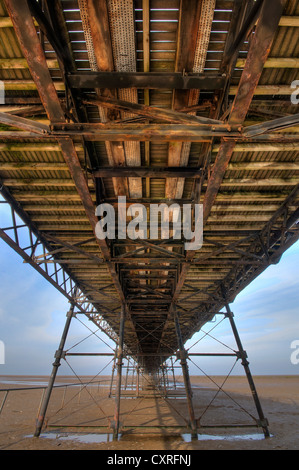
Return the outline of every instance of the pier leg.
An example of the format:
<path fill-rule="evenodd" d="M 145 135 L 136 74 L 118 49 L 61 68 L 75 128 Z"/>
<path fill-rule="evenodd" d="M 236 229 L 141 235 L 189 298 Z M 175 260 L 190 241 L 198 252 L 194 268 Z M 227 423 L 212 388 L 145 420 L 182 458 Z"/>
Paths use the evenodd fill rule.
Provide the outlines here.
<path fill-rule="evenodd" d="M 229 305 L 226 303 L 226 315 L 230 322 L 231 326 L 238 348 L 239 352 L 242 362 L 241 362 L 244 368 L 252 395 L 255 403 L 261 426 L 263 430 L 265 437 L 270 437 L 268 426 L 268 422 L 264 415 L 261 405 L 249 366 L 249 363 L 247 359 L 247 354 L 242 345 L 234 320 L 234 316 L 230 309 Z"/>
<path fill-rule="evenodd" d="M 139 397 L 139 376 L 140 372 L 139 365 L 137 365 L 137 367 L 136 374 L 137 372 L 136 381 L 136 396 Z"/>
<path fill-rule="evenodd" d="M 183 343 L 179 321 L 179 319 L 176 311 L 174 311 L 174 319 L 176 331 L 178 342 L 178 346 L 180 355 L 182 371 L 183 375 L 185 388 L 186 392 L 188 407 L 190 419 L 191 431 L 192 437 L 197 437 L 197 426 L 194 411 L 192 399 L 192 391 L 189 373 L 187 361 L 187 354 Z"/>
<path fill-rule="evenodd" d="M 126 307 L 122 306 L 120 317 L 119 340 L 117 354 L 117 379 L 115 397 L 115 420 L 114 439 L 118 439 L 119 427 L 120 406 L 121 392 L 122 367 L 123 353 L 124 336 L 125 314 L 125 308 Z"/>
<path fill-rule="evenodd" d="M 113 384 L 114 376 L 116 365 L 115 366 L 116 362 L 117 352 L 116 350 L 113 362 L 111 378 L 109 394 L 108 397 L 111 398 L 112 394 Z"/>
<path fill-rule="evenodd" d="M 55 362 L 53 363 L 53 367 L 51 375 L 49 380 L 47 389 L 38 415 L 34 437 L 39 437 L 41 432 L 52 391 L 55 380 L 59 366 L 60 366 L 64 347 L 69 329 L 74 312 L 74 305 L 72 304 L 69 311 L 67 315 L 65 326 L 62 335 L 59 347 L 55 354 Z"/>
<path fill-rule="evenodd" d="M 173 379 L 174 389 L 176 389 L 176 382 L 174 368 L 173 359 L 171 356 L 171 361 L 172 375 Z"/>

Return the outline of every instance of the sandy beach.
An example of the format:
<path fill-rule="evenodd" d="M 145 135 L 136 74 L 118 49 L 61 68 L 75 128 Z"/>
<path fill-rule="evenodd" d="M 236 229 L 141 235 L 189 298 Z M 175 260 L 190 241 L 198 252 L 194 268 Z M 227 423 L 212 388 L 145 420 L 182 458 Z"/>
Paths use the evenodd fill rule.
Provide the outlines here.
<path fill-rule="evenodd" d="M 7 395 L 4 391 L 0 391 L 0 402 L 3 406 L 0 418 L 0 450 L 107 450 L 114 451 L 127 450 L 131 451 L 152 450 L 182 451 L 219 450 L 299 450 L 299 376 L 259 376 L 254 378 L 256 386 L 265 416 L 268 420 L 271 437 L 266 440 L 260 427 L 222 427 L 236 424 L 252 426 L 257 415 L 252 396 L 245 377 L 230 377 L 220 392 L 206 377 L 192 377 L 193 399 L 196 418 L 200 418 L 197 440 L 192 440 L 189 432 L 185 431 L 188 412 L 182 388 L 178 382 L 178 389 L 165 400 L 159 396 L 141 395 L 136 398 L 136 392 L 127 388 L 121 401 L 121 434 L 117 441 L 112 439 L 112 434 L 104 430 L 113 420 L 115 400 L 108 397 L 109 389 L 109 378 L 100 377 L 100 382 L 86 387 L 64 387 L 64 385 L 79 381 L 69 377 L 59 377 L 54 385 L 61 385 L 53 390 L 47 414 L 46 427 L 39 438 L 33 437 L 36 419 L 43 392 L 42 389 L 10 391 Z M 47 385 L 48 377 L 23 377 L 1 376 L 0 381 L 0 390 L 20 388 L 43 387 Z M 213 377 L 218 386 L 223 384 L 224 377 Z M 84 383 L 88 383 L 89 378 L 84 376 Z"/>

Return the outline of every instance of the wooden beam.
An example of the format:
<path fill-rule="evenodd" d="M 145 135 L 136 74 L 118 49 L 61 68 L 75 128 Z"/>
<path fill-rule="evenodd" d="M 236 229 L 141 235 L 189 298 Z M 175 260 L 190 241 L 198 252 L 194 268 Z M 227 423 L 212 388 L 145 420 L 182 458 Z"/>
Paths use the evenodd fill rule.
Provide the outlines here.
<path fill-rule="evenodd" d="M 290 85 L 279 84 L 277 85 L 258 85 L 255 89 L 253 93 L 254 96 L 262 96 L 283 95 L 290 96 L 294 92 L 294 88 L 293 90 Z M 233 96 L 237 94 L 238 92 L 238 86 L 231 86 L 229 90 L 229 94 Z"/>
<path fill-rule="evenodd" d="M 239 187 L 256 186 L 260 187 L 265 186 L 295 186 L 298 182 L 298 177 L 296 178 L 267 178 L 263 179 L 245 178 L 236 179 L 232 178 L 228 179 L 224 178 L 222 182 L 222 185 L 224 188 L 228 186 L 231 187 Z"/>
<path fill-rule="evenodd" d="M 31 143 L 26 142 L 22 143 L 16 142 L 2 143 L 0 141 L 0 152 L 21 152 L 25 151 L 28 152 L 61 152 L 61 148 L 60 148 L 59 144 L 55 143 L 56 142 L 50 143 L 37 142 Z M 83 145 L 75 143 L 75 147 L 77 152 L 83 152 L 84 150 Z M 46 165 L 52 162 L 32 162 L 33 163 L 37 163 L 41 165 L 44 164 Z M 25 163 L 23 164 L 31 163 L 29 162 L 19 162 L 20 164 Z"/>
<path fill-rule="evenodd" d="M 84 213 L 84 209 L 82 205 L 80 204 L 56 204 L 42 203 L 42 202 L 39 204 L 25 204 L 23 205 L 23 209 L 28 212 L 61 212 L 59 211 L 68 212 L 79 212 Z"/>
<path fill-rule="evenodd" d="M 111 168 L 107 167 L 98 169 L 93 171 L 93 176 L 102 178 L 109 177 L 139 177 L 162 178 L 176 178 L 180 177 L 189 178 L 199 178 L 202 173 L 202 168 L 172 167 L 153 167 L 115 167 Z"/>
<path fill-rule="evenodd" d="M 290 68 L 294 69 L 299 68 L 299 59 L 291 57 L 291 58 L 282 58 L 276 57 L 277 58 L 270 57 L 272 58 L 268 58 L 264 65 L 264 68 Z M 244 68 L 246 61 L 246 59 L 238 59 L 236 63 L 236 67 L 239 68 Z"/>
<path fill-rule="evenodd" d="M 0 59 L 0 70 L 21 69 L 29 69 L 28 64 L 25 58 L 6 58 L 4 59 Z M 57 69 L 59 68 L 58 61 L 55 59 L 47 59 L 47 65 L 49 69 Z"/>
<path fill-rule="evenodd" d="M 76 185 L 74 181 L 71 177 L 67 178 L 36 178 L 33 177 L 29 178 L 8 178 L 4 179 L 4 183 L 8 186 L 27 186 L 29 187 L 40 186 L 75 187 Z M 89 183 L 91 188 L 93 183 L 91 180 Z"/>
<path fill-rule="evenodd" d="M 255 202 L 253 205 L 249 204 L 241 204 L 237 202 L 233 201 L 228 204 L 215 204 L 212 209 L 211 214 L 217 213 L 218 212 L 222 213 L 233 212 L 243 212 L 241 213 L 248 212 L 263 213 L 274 212 L 280 207 L 279 203 L 275 204 L 260 204 Z M 30 206 L 34 211 L 34 206 Z M 70 206 L 69 207 L 64 210 L 69 210 Z M 294 206 L 291 210 L 295 210 Z"/>
<path fill-rule="evenodd" d="M 24 170 L 29 171 L 69 171 L 68 166 L 64 163 L 42 162 L 35 162 L 37 161 L 27 162 L 0 162 L 0 170 L 3 171 Z M 18 150 L 21 151 L 23 150 Z"/>
<path fill-rule="evenodd" d="M 258 191 L 250 190 L 242 191 L 240 189 L 237 191 L 227 193 L 223 192 L 217 194 L 216 204 L 221 203 L 249 202 L 264 203 L 281 203 L 287 195 L 287 192 L 281 188 L 275 191 Z M 26 191 L 20 190 L 14 190 L 13 193 L 18 201 L 28 202 L 29 201 L 35 201 L 41 203 L 55 202 L 59 203 L 69 201 L 78 203 L 77 202 L 81 201 L 80 197 L 76 191 L 69 190 L 65 191 L 54 189 L 42 189 L 30 190 L 30 187 Z M 165 203 L 169 205 L 176 203 L 183 204 L 189 204 L 195 202 L 189 199 L 175 200 L 177 199 L 170 200 L 163 198 L 139 199 L 127 199 L 127 203 L 130 204 L 142 202 L 143 204 L 147 205 L 151 203 Z M 117 204 L 117 199 L 106 199 L 106 203 Z M 91 193 L 92 199 L 96 205 L 95 194 Z M 203 187 L 203 195 L 205 194 L 205 190 Z"/>
<path fill-rule="evenodd" d="M 299 16 L 283 16 L 280 21 L 279 24 L 280 27 L 299 27 Z"/>
<path fill-rule="evenodd" d="M 237 144 L 234 149 L 234 153 L 237 152 L 250 152 L 248 153 L 257 152 L 292 152 L 297 151 L 298 147 L 296 143 L 291 143 L 285 142 L 279 143 L 279 142 L 271 144 L 272 143 L 260 143 L 251 143 Z M 214 145 L 212 151 L 213 152 L 218 152 L 220 147 L 219 145 Z M 257 163 L 259 162 L 254 162 Z"/>
<path fill-rule="evenodd" d="M 239 171 L 256 171 L 260 170 L 279 171 L 299 171 L 299 163 L 293 162 L 281 161 L 283 162 L 269 161 L 260 161 L 258 162 L 250 162 L 230 163 L 227 168 L 228 170 Z"/>

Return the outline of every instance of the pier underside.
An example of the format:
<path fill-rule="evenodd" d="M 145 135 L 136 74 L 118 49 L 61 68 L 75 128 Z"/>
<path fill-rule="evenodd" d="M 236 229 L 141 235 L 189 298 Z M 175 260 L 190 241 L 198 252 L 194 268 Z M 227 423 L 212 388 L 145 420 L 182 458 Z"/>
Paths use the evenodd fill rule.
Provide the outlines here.
<path fill-rule="evenodd" d="M 37 429 L 40 432 L 60 361 L 65 358 L 64 344 L 74 312 L 85 316 L 114 343 L 116 413 L 113 430 L 118 435 L 123 360 L 130 357 L 139 373 L 148 378 L 151 386 L 160 391 L 164 368 L 180 363 L 188 408 L 188 426 L 195 435 L 198 425 L 194 410 L 188 364 L 192 356 L 185 348 L 186 342 L 219 314 L 229 321 L 236 344 L 233 354 L 243 365 L 256 406 L 259 424 L 267 436 L 268 431 L 241 342 L 229 306 L 240 292 L 272 264 L 278 263 L 282 254 L 299 239 L 298 114 L 299 93 L 298 56 L 299 5 L 297 0 L 200 0 L 42 0 L 0 0 L 0 166 L 1 206 L 11 207 L 11 223 L 1 225 L 0 237 L 66 297 L 71 305 Z M 109 207 L 115 216 L 114 236 L 99 237 L 97 232 L 102 215 L 97 208 Z M 146 223 L 143 232 L 134 238 L 121 231 L 134 222 L 136 204 L 144 210 Z M 156 236 L 151 237 L 150 223 L 157 210 L 159 222 L 170 211 L 169 231 L 159 225 Z M 174 227 L 186 210 L 192 217 L 189 233 L 180 228 L 179 237 Z M 195 250 L 190 244 L 198 227 L 202 227 L 202 241 Z"/>

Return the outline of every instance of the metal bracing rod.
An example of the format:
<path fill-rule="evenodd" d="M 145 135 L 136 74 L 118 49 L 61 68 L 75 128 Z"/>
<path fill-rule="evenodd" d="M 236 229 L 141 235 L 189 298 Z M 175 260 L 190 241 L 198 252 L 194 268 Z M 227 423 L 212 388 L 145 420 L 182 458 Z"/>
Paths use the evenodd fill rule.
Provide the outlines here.
<path fill-rule="evenodd" d="M 193 405 L 192 398 L 192 391 L 189 373 L 187 361 L 187 353 L 184 347 L 179 321 L 178 315 L 176 311 L 175 307 L 173 307 L 174 319 L 175 326 L 178 343 L 179 352 L 181 361 L 181 364 L 186 392 L 189 413 L 192 436 L 197 438 L 197 427 Z"/>
<path fill-rule="evenodd" d="M 61 338 L 60 342 L 59 347 L 55 354 L 55 360 L 53 364 L 53 369 L 49 381 L 46 393 L 44 397 L 43 402 L 41 406 L 37 420 L 35 433 L 34 436 L 39 437 L 41 432 L 47 410 L 53 387 L 59 366 L 61 365 L 61 361 L 63 354 L 64 347 L 67 337 L 67 336 L 74 313 L 74 304 L 71 304 L 70 310 L 68 311 L 65 326 Z M 76 290 L 75 288 L 74 297 L 76 294 Z"/>
<path fill-rule="evenodd" d="M 117 379 L 115 395 L 115 414 L 114 418 L 115 422 L 114 435 L 114 439 L 118 439 L 119 427 L 120 408 L 121 390 L 122 368 L 124 342 L 124 337 L 125 315 L 126 313 L 124 304 L 122 306 L 120 316 L 119 339 L 117 353 Z"/>
<path fill-rule="evenodd" d="M 230 322 L 231 327 L 238 347 L 239 352 L 242 362 L 241 362 L 244 368 L 251 391 L 256 407 L 258 414 L 261 426 L 263 430 L 265 437 L 270 437 L 268 426 L 268 422 L 264 415 L 261 405 L 249 366 L 249 363 L 247 359 L 247 354 L 243 347 L 236 325 L 234 321 L 233 314 L 230 309 L 228 302 L 226 305 L 226 315 Z"/>

